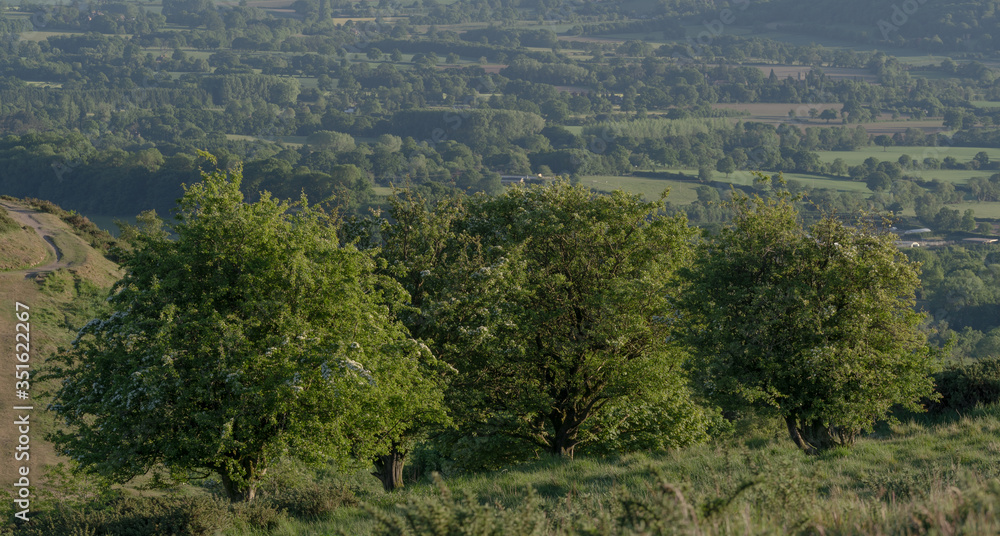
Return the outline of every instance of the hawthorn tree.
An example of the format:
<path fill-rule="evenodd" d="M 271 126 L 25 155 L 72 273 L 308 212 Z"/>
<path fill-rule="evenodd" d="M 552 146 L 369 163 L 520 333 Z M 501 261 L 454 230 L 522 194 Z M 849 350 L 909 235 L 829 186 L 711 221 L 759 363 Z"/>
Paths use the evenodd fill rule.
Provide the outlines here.
<path fill-rule="evenodd" d="M 662 202 L 646 203 L 621 191 L 603 196 L 561 181 L 553 185 L 511 189 L 496 197 L 479 196 L 443 203 L 430 212 L 421 200 L 411 198 L 394 206 L 394 223 L 383 232 L 388 263 L 415 299 L 416 312 L 406 321 L 413 331 L 432 340 L 441 357 L 458 370 L 449 390 L 449 405 L 459 427 L 448 450 L 465 464 L 490 466 L 537 449 L 572 458 L 578 446 L 599 444 L 624 449 L 669 447 L 695 442 L 705 437 L 705 415 L 691 400 L 681 365 L 682 353 L 667 342 L 674 328 L 666 322 L 671 273 L 690 258 L 691 231 L 682 218 L 663 216 Z"/>
<path fill-rule="evenodd" d="M 933 360 L 919 326 L 924 315 L 913 311 L 914 293 L 919 284 L 917 265 L 908 261 L 894 244 L 892 236 L 878 233 L 863 223 L 847 225 L 831 215 L 805 229 L 792 203 L 780 196 L 768 199 L 742 197 L 734 202 L 734 223 L 704 245 L 693 265 L 679 272 L 687 286 L 678 302 L 686 328 L 682 333 L 690 348 L 692 380 L 728 410 L 753 409 L 783 417 L 794 444 L 811 454 L 836 445 L 850 445 L 896 404 L 917 411 L 919 399 L 933 394 Z"/>
<path fill-rule="evenodd" d="M 135 248 L 120 253 L 125 274 L 108 297 L 113 312 L 84 326 L 70 351 L 56 357 L 51 375 L 60 385 L 51 407 L 68 425 L 51 437 L 60 453 L 74 459 L 83 468 L 122 483 L 162 466 L 174 475 L 217 474 L 230 500 L 252 500 L 269 466 L 285 455 L 316 463 L 354 459 L 375 460 L 386 454 L 414 423 L 444 422 L 441 364 L 390 313 L 407 299 L 404 291 L 392 279 L 376 274 L 376 261 L 371 254 L 340 243 L 328 217 L 302 200 L 296 207 L 263 194 L 257 203 L 245 203 L 239 189 L 241 175 L 239 171 L 205 174 L 203 181 L 185 189 L 169 236 L 146 221 L 144 230 L 135 232 Z"/>

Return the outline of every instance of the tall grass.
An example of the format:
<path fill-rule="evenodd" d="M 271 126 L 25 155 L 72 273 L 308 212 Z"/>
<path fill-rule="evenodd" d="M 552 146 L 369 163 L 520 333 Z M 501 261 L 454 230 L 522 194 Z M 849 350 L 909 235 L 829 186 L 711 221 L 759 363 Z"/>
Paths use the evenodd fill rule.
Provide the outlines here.
<path fill-rule="evenodd" d="M 405 489 L 388 494 L 362 469 L 347 474 L 331 468 L 314 472 L 292 463 L 279 467 L 258 508 L 234 508 L 206 497 L 211 488 L 189 488 L 174 499 L 148 498 L 148 514 L 162 520 L 170 510 L 193 527 L 210 525 L 228 535 L 427 535 L 496 536 L 508 534 L 558 536 L 578 535 L 611 536 L 670 534 L 714 535 L 729 534 L 992 534 L 1000 532 L 1000 405 L 953 413 L 908 417 L 893 426 L 886 423 L 851 449 L 836 449 L 810 457 L 792 447 L 779 420 L 757 419 L 741 420 L 731 435 L 708 444 L 663 453 L 635 453 L 603 458 L 585 457 L 572 460 L 546 457 L 498 472 L 438 476 L 411 483 Z M 60 530 L 77 530 L 75 523 L 90 523 L 80 534 L 120 534 L 113 527 L 144 527 L 140 502 L 117 500 L 67 508 L 51 502 L 37 515 L 59 520 Z"/>

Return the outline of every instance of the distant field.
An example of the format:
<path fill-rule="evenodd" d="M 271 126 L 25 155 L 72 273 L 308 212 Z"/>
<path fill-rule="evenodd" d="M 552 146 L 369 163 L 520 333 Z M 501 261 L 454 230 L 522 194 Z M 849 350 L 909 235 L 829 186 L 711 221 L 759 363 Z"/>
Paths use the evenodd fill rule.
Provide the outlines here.
<path fill-rule="evenodd" d="M 930 157 L 942 160 L 946 157 L 953 157 L 962 162 L 971 161 L 974 155 L 981 151 L 987 152 L 991 160 L 1000 160 L 1000 149 L 992 148 L 944 147 L 891 147 L 884 151 L 880 148 L 873 148 L 869 147 L 858 151 L 843 152 L 835 151 L 818 151 L 820 158 L 823 162 L 831 162 L 838 158 L 843 159 L 847 165 L 851 166 L 860 164 L 869 157 L 873 157 L 880 161 L 897 161 L 902 154 L 909 154 L 914 160 L 921 161 L 925 158 Z M 928 180 L 938 180 L 957 183 L 963 183 L 974 177 L 988 177 L 998 172 L 994 170 L 915 170 L 907 170 L 906 173 Z"/>
<path fill-rule="evenodd" d="M 861 163 L 870 156 L 882 161 L 897 161 L 901 155 L 906 154 L 916 160 L 922 160 L 929 157 L 943 159 L 950 156 L 961 162 L 970 162 L 978 152 L 986 152 L 991 160 L 1000 160 L 1000 149 L 994 148 L 952 147 L 889 147 L 885 149 L 878 147 L 867 147 L 857 151 L 817 151 L 823 162 L 831 162 L 837 158 L 841 158 L 849 165 L 856 165 Z M 981 174 L 983 172 L 971 171 L 971 173 Z"/>
<path fill-rule="evenodd" d="M 840 103 L 719 103 L 711 105 L 714 109 L 745 111 L 751 114 L 750 120 L 761 122 L 790 122 L 789 111 L 794 110 L 796 114 L 796 122 L 802 122 L 803 124 L 820 126 L 827 125 L 826 120 L 811 119 L 808 115 L 810 109 L 814 108 L 820 112 L 826 109 L 831 109 L 839 113 L 844 105 Z M 836 126 L 840 124 L 840 120 L 832 120 L 829 125 Z M 748 118 L 740 118 L 745 121 Z"/>
<path fill-rule="evenodd" d="M 640 194 L 648 201 L 657 200 L 664 189 L 669 188 L 670 192 L 667 200 L 676 205 L 685 205 L 697 200 L 697 195 L 695 190 L 700 184 L 670 180 L 623 176 L 583 176 L 580 184 L 587 187 L 609 192 L 618 189 L 631 193 Z"/>
<path fill-rule="evenodd" d="M 832 109 L 839 113 L 843 106 L 839 103 L 719 103 L 711 105 L 716 109 L 744 111 L 750 113 L 750 117 L 743 117 L 733 120 L 759 122 L 768 124 L 793 123 L 803 128 L 814 126 L 845 126 L 853 129 L 860 124 L 869 134 L 892 134 L 898 132 L 902 133 L 909 128 L 917 128 L 927 132 L 943 130 L 943 122 L 939 119 L 931 119 L 918 121 L 905 119 L 897 120 L 889 120 L 887 115 L 884 120 L 872 123 L 844 124 L 839 118 L 831 121 L 810 118 L 808 114 L 810 109 L 814 108 L 820 112 L 826 109 Z M 789 115 L 789 111 L 794 111 L 796 116 L 793 120 Z"/>
<path fill-rule="evenodd" d="M 655 200 L 665 188 L 670 188 L 671 192 L 667 200 L 676 205 L 685 205 L 697 200 L 696 188 L 702 184 L 694 180 L 697 174 L 697 170 L 659 170 L 691 176 L 691 182 L 675 180 L 627 176 L 584 176 L 581 180 L 582 185 L 603 191 L 612 191 L 618 188 L 631 193 L 638 193 L 648 200 Z M 829 189 L 841 192 L 853 192 L 870 193 L 865 184 L 847 179 L 838 179 L 815 175 L 790 173 L 782 175 L 785 180 L 795 180 L 809 188 Z M 736 171 L 727 178 L 723 173 L 715 173 L 712 180 L 715 183 L 726 183 L 741 186 L 751 186 L 754 182 L 754 175 L 747 171 Z"/>
<path fill-rule="evenodd" d="M 226 134 L 226 138 L 230 140 L 259 141 L 267 141 L 275 143 L 282 143 L 291 147 L 296 148 L 305 145 L 306 136 L 285 136 L 263 137 L 247 135 L 233 134 Z"/>
<path fill-rule="evenodd" d="M 822 70 L 829 78 L 837 80 L 842 79 L 856 80 L 870 82 L 874 82 L 878 79 L 875 75 L 864 69 L 839 68 L 829 67 L 823 67 Z M 812 70 L 812 66 L 806 65 L 753 65 L 761 70 L 765 75 L 769 75 L 770 71 L 773 70 L 778 78 L 783 80 L 789 76 L 796 79 L 800 77 L 804 77 Z"/>
<path fill-rule="evenodd" d="M 31 41 L 40 42 L 45 40 L 52 36 L 65 35 L 84 35 L 84 32 L 58 31 L 30 31 L 28 32 L 24 32 L 20 34 L 20 39 L 26 41 Z"/>
<path fill-rule="evenodd" d="M 963 211 L 967 209 L 971 209 L 974 211 L 974 215 L 978 218 L 1000 219 L 1000 202 L 992 202 L 980 203 L 966 203 L 958 205 L 950 205 L 951 208 Z"/>

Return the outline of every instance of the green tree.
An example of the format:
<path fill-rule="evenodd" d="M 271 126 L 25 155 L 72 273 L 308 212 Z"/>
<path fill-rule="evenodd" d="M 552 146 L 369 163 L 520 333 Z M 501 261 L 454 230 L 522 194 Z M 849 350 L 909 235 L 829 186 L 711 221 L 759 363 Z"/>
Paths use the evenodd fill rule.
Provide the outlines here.
<path fill-rule="evenodd" d="M 619 448 L 655 448 L 682 445 L 705 438 L 704 414 L 690 399 L 680 367 L 681 354 L 666 341 L 674 330 L 666 319 L 673 271 L 689 259 L 691 233 L 682 218 L 662 216 L 662 202 L 646 203 L 621 191 L 602 196 L 564 182 L 553 185 L 511 189 L 497 197 L 476 196 L 459 206 L 447 205 L 427 216 L 422 203 L 411 203 L 394 213 L 396 224 L 386 249 L 398 257 L 407 250 L 411 258 L 402 280 L 413 296 L 420 296 L 422 315 L 407 322 L 422 335 L 434 340 L 443 358 L 458 369 L 449 397 L 459 427 L 450 451 L 461 454 L 468 464 L 490 465 L 489 459 L 511 459 L 540 449 L 570 458 L 581 444 Z"/>
<path fill-rule="evenodd" d="M 889 146 L 893 146 L 894 142 L 891 136 L 885 135 L 877 135 L 873 140 L 876 145 L 883 147 L 883 151 L 885 152 Z"/>
<path fill-rule="evenodd" d="M 177 476 L 217 474 L 230 500 L 252 500 L 269 466 L 289 452 L 309 463 L 345 462 L 350 459 L 381 460 L 417 423 L 446 422 L 438 362 L 390 313 L 406 301 L 405 292 L 391 279 L 375 274 L 375 258 L 350 246 L 341 247 L 328 217 L 304 202 L 294 208 L 263 193 L 258 203 L 244 204 L 238 170 L 205 175 L 203 181 L 186 189 L 170 231 L 177 237 L 172 240 L 146 217 L 142 229 L 133 231 L 132 249 L 120 252 L 125 275 L 115 286 L 109 299 L 112 312 L 84 326 L 71 351 L 58 356 L 50 377 L 60 382 L 51 407 L 69 426 L 51 436 L 59 453 L 77 461 L 83 468 L 121 483 L 160 467 Z"/>
<path fill-rule="evenodd" d="M 837 445 L 851 445 L 861 431 L 869 430 L 897 404 L 918 411 L 920 398 L 933 394 L 932 361 L 924 336 L 918 327 L 924 316 L 913 310 L 914 293 L 919 283 L 917 268 L 898 251 L 891 236 L 877 234 L 862 224 L 851 226 L 829 215 L 807 229 L 799 222 L 796 210 L 784 196 L 765 199 L 744 197 L 733 202 L 735 221 L 715 239 L 705 245 L 693 266 L 680 272 L 688 285 L 679 302 L 687 328 L 683 333 L 691 349 L 693 380 L 725 408 L 738 411 L 752 409 L 784 418 L 790 437 L 799 448 L 811 453 Z"/>
<path fill-rule="evenodd" d="M 838 114 L 835 110 L 828 108 L 820 112 L 819 118 L 824 120 L 828 123 L 832 120 L 837 118 Z"/>
<path fill-rule="evenodd" d="M 698 180 L 701 182 L 705 182 L 713 180 L 713 175 L 712 168 L 707 165 L 701 165 L 698 170 Z"/>
<path fill-rule="evenodd" d="M 885 191 L 892 187 L 892 180 L 887 174 L 881 171 L 875 171 L 866 177 L 866 184 L 869 189 L 873 191 Z"/>
<path fill-rule="evenodd" d="M 978 151 L 972 160 L 975 164 L 976 169 L 986 169 L 990 163 L 990 159 L 988 154 L 984 151 Z"/>
<path fill-rule="evenodd" d="M 736 167 L 735 163 L 732 157 L 726 156 L 718 161 L 716 166 L 716 170 L 720 172 L 725 174 L 727 179 L 732 172 L 735 171 Z"/>

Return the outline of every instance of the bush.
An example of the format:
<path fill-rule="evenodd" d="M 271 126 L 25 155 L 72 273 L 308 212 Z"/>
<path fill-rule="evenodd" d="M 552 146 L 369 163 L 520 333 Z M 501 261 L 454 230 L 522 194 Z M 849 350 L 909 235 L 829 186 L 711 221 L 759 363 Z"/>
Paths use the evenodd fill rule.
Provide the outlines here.
<path fill-rule="evenodd" d="M 928 403 L 929 409 L 938 412 L 949 410 L 962 411 L 970 409 L 980 405 L 987 405 L 1000 401 L 1000 357 L 994 356 L 985 358 L 966 364 L 959 364 L 953 365 L 938 373 L 934 377 L 937 392 L 941 394 L 941 400 L 937 403 L 932 402 Z"/>
<path fill-rule="evenodd" d="M 0 207 L 0 234 L 4 234 L 10 232 L 20 229 L 21 227 L 8 213 L 4 208 Z"/>
<path fill-rule="evenodd" d="M 54 535 L 95 536 L 190 536 L 213 535 L 233 525 L 234 516 L 227 501 L 210 497 L 148 498 L 119 496 L 102 503 L 87 503 L 78 507 L 61 504 L 35 513 L 29 523 L 20 525 L 15 533 L 19 536 L 50 536 Z"/>
<path fill-rule="evenodd" d="M 234 518 L 249 527 L 271 531 L 277 528 L 287 517 L 283 511 L 270 504 L 258 500 L 253 502 L 231 504 L 230 508 Z"/>
<path fill-rule="evenodd" d="M 351 506 L 359 504 L 354 494 L 346 485 L 339 483 L 312 483 L 305 486 L 280 490 L 268 498 L 267 502 L 280 510 L 284 510 L 295 517 L 322 517 L 334 511 L 342 506 Z"/>

